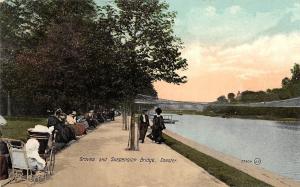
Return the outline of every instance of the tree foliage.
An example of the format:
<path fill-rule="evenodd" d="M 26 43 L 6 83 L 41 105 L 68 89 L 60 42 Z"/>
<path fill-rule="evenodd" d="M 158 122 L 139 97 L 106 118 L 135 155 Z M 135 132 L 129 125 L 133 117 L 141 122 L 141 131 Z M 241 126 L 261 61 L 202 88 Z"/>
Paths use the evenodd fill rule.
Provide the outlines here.
<path fill-rule="evenodd" d="M 235 101 L 235 94 L 233 93 L 228 93 L 227 97 L 229 101 L 230 103 L 231 101 L 231 103 Z"/>
<path fill-rule="evenodd" d="M 228 101 L 224 95 L 221 96 L 220 95 L 217 99 L 217 102 L 222 103 L 228 103 Z"/>
<path fill-rule="evenodd" d="M 34 1 L 26 0 L 8 0 L 0 3 L 1 49 L 1 78 L 4 90 L 11 92 L 14 101 L 15 111 L 21 113 L 39 113 L 47 108 L 62 107 L 66 109 L 87 107 L 95 104 L 108 105 L 115 105 L 124 100 L 132 100 L 138 93 L 157 95 L 152 83 L 159 80 L 177 84 L 186 82 L 186 77 L 178 75 L 178 71 L 186 69 L 188 63 L 181 56 L 182 42 L 173 34 L 173 28 L 175 13 L 168 11 L 168 4 L 156 0 L 146 1 L 138 0 L 130 1 L 116 0 L 113 5 L 108 5 L 101 7 L 97 6 L 93 0 L 70 1 L 66 0 L 54 0 Z"/>
<path fill-rule="evenodd" d="M 248 91 L 248 90 L 241 93 L 241 96 L 238 102 L 265 102 L 269 101 L 282 100 L 300 96 L 300 65 L 298 64 L 294 64 L 293 68 L 291 70 L 291 77 L 286 77 L 282 79 L 281 83 L 282 87 L 280 88 L 267 89 L 267 91 L 266 92 L 262 91 L 256 91 L 258 92 L 252 91 Z M 230 97 L 229 94 L 233 94 L 231 93 L 228 94 L 228 98 L 230 101 Z"/>

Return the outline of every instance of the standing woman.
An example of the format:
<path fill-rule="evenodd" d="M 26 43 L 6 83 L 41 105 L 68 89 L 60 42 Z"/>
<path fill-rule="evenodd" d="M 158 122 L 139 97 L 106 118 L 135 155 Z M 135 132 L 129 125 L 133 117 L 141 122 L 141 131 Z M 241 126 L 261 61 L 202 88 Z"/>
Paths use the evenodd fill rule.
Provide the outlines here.
<path fill-rule="evenodd" d="M 143 111 L 139 118 L 139 124 L 140 136 L 139 140 L 141 140 L 141 143 L 144 143 L 144 141 L 148 128 L 150 124 L 149 123 L 149 118 L 147 114 L 147 110 L 143 110 Z"/>
<path fill-rule="evenodd" d="M 157 115 L 154 116 L 153 123 L 153 127 L 152 131 L 153 139 L 155 142 L 159 144 L 164 141 L 164 140 L 162 136 L 162 129 L 163 131 L 166 127 L 165 128 L 163 117 L 161 116 L 162 110 L 159 108 L 158 107 L 155 111 Z"/>

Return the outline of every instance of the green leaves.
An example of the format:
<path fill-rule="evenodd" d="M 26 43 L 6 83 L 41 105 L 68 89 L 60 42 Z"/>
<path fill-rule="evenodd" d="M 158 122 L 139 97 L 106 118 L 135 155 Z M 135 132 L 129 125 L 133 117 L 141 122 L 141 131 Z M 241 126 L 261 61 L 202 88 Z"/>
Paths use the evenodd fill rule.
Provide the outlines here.
<path fill-rule="evenodd" d="M 108 5 L 109 12 L 114 12 L 114 21 L 119 28 L 116 31 L 116 39 L 120 41 L 121 45 L 122 51 L 128 53 L 129 58 L 123 60 L 128 60 L 137 67 L 143 70 L 152 81 L 161 80 L 178 84 L 186 82 L 186 76 L 179 76 L 176 71 L 179 70 L 184 70 L 187 66 L 186 60 L 181 58 L 179 51 L 182 47 L 181 41 L 173 35 L 172 27 L 173 27 L 175 16 L 175 12 L 168 12 L 168 5 L 157 0 L 147 1 L 138 0 L 132 1 L 120 0 L 116 0 L 117 9 Z"/>
<path fill-rule="evenodd" d="M 139 93 L 157 96 L 152 84 L 154 81 L 161 80 L 177 84 L 186 82 L 186 77 L 179 75 L 178 71 L 186 69 L 188 61 L 181 57 L 182 42 L 173 33 L 173 26 L 176 13 L 168 11 L 168 4 L 155 0 L 146 1 L 142 0 L 116 0 L 114 6 L 109 5 L 102 7 L 97 6 L 94 1 L 90 0 L 71 1 L 67 0 L 46 0 L 42 1 L 16 0 L 8 0 L 0 4 L 1 50 L 5 67 L 1 77 L 4 89 L 13 91 L 13 98 L 20 103 L 26 103 L 26 110 L 34 105 L 38 109 L 46 107 L 61 107 L 68 109 L 89 106 L 93 104 L 113 104 L 125 100 L 130 101 Z M 25 93 L 26 97 L 20 97 Z"/>

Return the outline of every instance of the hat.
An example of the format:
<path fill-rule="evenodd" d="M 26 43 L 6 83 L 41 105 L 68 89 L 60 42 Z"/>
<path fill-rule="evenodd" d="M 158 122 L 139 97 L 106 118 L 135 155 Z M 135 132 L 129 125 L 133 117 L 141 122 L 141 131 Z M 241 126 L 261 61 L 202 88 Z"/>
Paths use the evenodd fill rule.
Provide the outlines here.
<path fill-rule="evenodd" d="M 41 125 L 37 124 L 39 125 L 35 125 L 35 127 L 33 128 L 28 129 L 28 131 L 35 132 L 45 132 L 46 134 L 46 132 L 50 134 L 52 134 L 53 129 L 54 131 L 54 126 L 49 127 L 49 128 L 45 126 Z"/>
<path fill-rule="evenodd" d="M 55 111 L 55 115 L 60 115 L 62 113 L 62 109 L 60 108 Z"/>
<path fill-rule="evenodd" d="M 159 116 L 162 112 L 161 108 L 156 108 L 155 112 L 156 112 Z"/>
<path fill-rule="evenodd" d="M 75 115 L 74 116 L 77 114 L 76 111 L 72 111 L 71 115 Z"/>

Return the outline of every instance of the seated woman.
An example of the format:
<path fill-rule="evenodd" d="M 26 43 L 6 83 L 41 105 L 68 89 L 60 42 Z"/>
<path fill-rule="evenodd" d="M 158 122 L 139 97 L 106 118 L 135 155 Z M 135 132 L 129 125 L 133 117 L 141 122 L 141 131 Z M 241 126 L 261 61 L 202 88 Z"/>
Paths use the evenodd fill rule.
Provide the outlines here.
<path fill-rule="evenodd" d="M 26 152 L 28 160 L 29 167 L 33 170 L 43 170 L 45 168 L 46 164 L 45 160 L 41 158 L 38 152 L 39 150 L 39 143 L 36 139 L 32 138 L 28 140 L 25 146 L 26 150 Z"/>
<path fill-rule="evenodd" d="M 87 122 L 88 122 L 89 128 L 89 129 L 93 129 L 96 128 L 96 127 L 98 124 L 99 123 L 96 119 L 94 115 L 94 111 L 92 110 L 90 111 L 89 112 L 84 115 L 86 116 L 84 116 Z"/>
<path fill-rule="evenodd" d="M 66 121 L 68 125 L 72 125 L 70 127 L 74 128 L 74 129 L 76 136 L 83 136 L 81 135 L 86 134 L 86 130 L 85 125 L 81 123 L 77 123 L 76 120 L 76 111 L 73 111 L 72 113 L 68 115 Z"/>
<path fill-rule="evenodd" d="M 74 125 L 76 122 L 76 111 L 73 111 L 73 112 L 68 115 L 67 114 L 66 122 L 70 125 Z"/>
<path fill-rule="evenodd" d="M 81 116 L 77 116 L 77 123 L 83 124 L 86 130 L 89 128 L 89 125 L 87 121 L 83 115 L 79 115 Z"/>
<path fill-rule="evenodd" d="M 61 111 L 63 110 L 59 109 L 54 113 L 56 114 L 49 116 L 48 121 L 48 127 L 54 126 L 54 130 L 58 131 L 57 132 L 55 141 L 59 143 L 65 143 L 65 144 L 74 139 L 75 140 L 76 140 L 75 131 L 71 126 L 67 125 L 65 125 L 66 115 Z"/>

